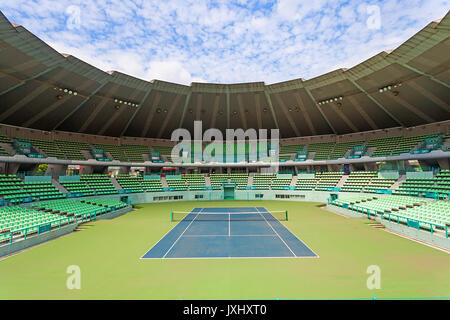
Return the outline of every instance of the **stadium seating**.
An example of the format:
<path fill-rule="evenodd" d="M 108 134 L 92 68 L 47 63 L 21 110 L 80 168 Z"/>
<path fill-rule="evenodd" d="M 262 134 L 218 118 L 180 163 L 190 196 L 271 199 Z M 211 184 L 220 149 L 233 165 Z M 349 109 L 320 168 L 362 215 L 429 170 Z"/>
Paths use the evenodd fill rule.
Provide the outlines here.
<path fill-rule="evenodd" d="M 126 174 L 117 174 L 116 179 L 119 184 L 124 190 L 128 190 L 133 193 L 143 192 L 144 190 L 140 182 L 141 181 L 142 177 L 135 176 L 131 176 Z"/>
<path fill-rule="evenodd" d="M 31 208 L 27 208 L 18 206 L 11 206 L 9 207 L 0 207 L 0 242 L 9 241 L 12 233 L 14 238 L 19 238 L 25 236 L 25 234 L 30 235 L 38 232 L 38 226 L 44 224 L 49 224 L 53 227 L 59 226 L 61 218 L 60 216 L 47 212 L 35 210 Z"/>
<path fill-rule="evenodd" d="M 59 148 L 64 154 L 66 159 L 73 160 L 86 160 L 86 158 L 81 152 L 81 150 L 91 151 L 91 147 L 88 143 L 84 142 L 70 141 L 59 140 L 55 140 L 56 144 Z"/>
<path fill-rule="evenodd" d="M 100 149 L 104 150 L 104 151 L 109 153 L 114 160 L 116 160 L 124 162 L 128 162 L 128 159 L 122 148 L 119 148 L 121 147 L 117 145 L 103 144 L 94 144 L 94 147 Z"/>
<path fill-rule="evenodd" d="M 400 136 L 393 136 L 395 137 L 381 138 L 373 139 L 368 141 L 366 145 L 367 149 L 374 149 L 374 150 L 371 154 L 372 157 L 378 157 L 387 156 L 391 155 L 392 151 L 398 144 L 401 138 Z"/>
<path fill-rule="evenodd" d="M 320 179 L 312 178 L 304 178 L 299 176 L 297 179 L 297 182 L 295 188 L 297 190 L 314 190 L 319 180 Z"/>
<path fill-rule="evenodd" d="M 370 183 L 373 178 L 377 177 L 377 172 L 375 171 L 354 171 L 356 172 L 351 172 L 349 176 L 342 187 L 341 186 L 341 191 L 356 192 L 361 192 L 365 186 L 366 186 Z"/>
<path fill-rule="evenodd" d="M 35 199 L 41 200 L 60 199 L 66 196 L 61 192 L 50 182 L 25 182 L 23 185 L 23 189 Z"/>
<path fill-rule="evenodd" d="M 363 141 L 351 141 L 353 142 L 348 142 L 336 143 L 333 150 L 330 155 L 329 159 L 335 159 L 344 158 L 348 150 L 352 149 L 355 146 L 361 145 L 365 142 Z"/>
<path fill-rule="evenodd" d="M 166 156 L 169 162 L 170 160 L 171 162 L 171 155 L 170 157 L 172 150 L 173 146 L 161 146 L 156 145 L 152 146 L 152 149 L 157 152 L 162 156 Z"/>
<path fill-rule="evenodd" d="M 205 187 L 205 176 L 202 174 L 184 174 L 183 173 L 182 178 L 186 183 L 189 189 L 190 190 L 194 191 L 195 190 L 203 190 Z"/>
<path fill-rule="evenodd" d="M 159 192 L 163 191 L 163 187 L 159 177 L 156 179 L 155 178 L 151 179 L 142 179 L 141 181 L 142 189 L 148 192 Z"/>
<path fill-rule="evenodd" d="M 381 212 L 389 214 L 391 213 L 394 215 L 385 215 L 383 219 L 388 219 L 395 222 L 407 223 L 407 219 L 413 219 L 422 221 L 426 223 L 419 223 L 419 226 L 425 229 L 431 229 L 429 223 L 436 224 L 442 226 L 446 226 L 450 225 L 450 203 L 447 201 L 441 201 L 425 200 L 421 198 L 406 196 L 387 196 L 381 197 L 362 195 L 361 196 L 348 198 L 340 198 L 338 202 L 334 204 L 339 206 L 350 205 L 354 205 L 364 209 L 362 210 L 365 214 L 367 209 L 373 212 Z"/>
<path fill-rule="evenodd" d="M 228 174 L 210 174 L 210 180 L 213 190 L 221 190 L 222 188 L 223 182 L 226 181 L 228 182 Z"/>
<path fill-rule="evenodd" d="M 434 187 L 435 192 L 450 193 L 450 170 L 446 169 L 445 171 L 445 169 L 438 173 L 434 179 L 434 180 L 436 184 Z"/>
<path fill-rule="evenodd" d="M 280 148 L 280 155 L 283 154 L 297 154 L 297 152 L 304 149 L 304 145 L 281 145 Z"/>
<path fill-rule="evenodd" d="M 0 143 L 12 143 L 12 142 L 10 138 L 4 135 L 0 134 Z M 0 147 L 0 156 L 10 156 L 9 152 L 7 152 L 1 145 Z"/>
<path fill-rule="evenodd" d="M 286 188 L 286 187 L 290 187 L 290 186 L 292 179 L 293 178 L 281 178 L 276 176 L 272 178 L 271 190 L 282 190 Z"/>
<path fill-rule="evenodd" d="M 252 187 L 257 190 L 269 190 L 272 183 L 272 179 L 277 175 L 273 174 L 254 174 L 253 178 L 253 182 Z"/>
<path fill-rule="evenodd" d="M 410 153 L 414 147 L 418 145 L 419 143 L 424 141 L 426 138 L 430 138 L 438 136 L 440 134 L 434 133 L 436 134 L 431 134 L 415 136 L 407 137 L 402 137 L 399 141 L 398 145 L 393 149 L 392 154 L 393 156 L 398 155 L 405 153 Z"/>
<path fill-rule="evenodd" d="M 81 199 L 80 202 L 83 203 L 94 205 L 98 206 L 105 207 L 110 211 L 117 210 L 123 208 L 127 206 L 127 204 L 121 201 L 111 199 L 107 199 L 103 198 L 101 199 L 95 198 L 93 199 Z"/>
<path fill-rule="evenodd" d="M 329 142 L 327 143 L 313 143 L 308 145 L 307 149 L 308 153 L 313 152 L 315 152 L 313 159 L 314 160 L 327 160 L 332 151 L 335 144 L 334 142 Z"/>
<path fill-rule="evenodd" d="M 231 173 L 229 176 L 230 181 L 236 183 L 236 189 L 240 190 L 244 190 L 247 188 L 248 184 L 248 180 L 249 176 L 248 173 Z"/>
<path fill-rule="evenodd" d="M 389 178 L 383 178 L 375 177 L 371 179 L 371 181 L 364 187 L 364 191 L 369 193 L 376 192 L 376 190 L 383 190 L 391 188 L 391 186 L 398 180 L 394 178 L 387 179 Z"/>
<path fill-rule="evenodd" d="M 95 190 L 91 187 L 87 185 L 86 181 L 80 181 L 60 181 L 60 183 L 69 193 L 70 194 L 79 194 L 83 196 L 90 196 L 95 195 Z"/>
<path fill-rule="evenodd" d="M 48 157 L 54 157 L 60 159 L 66 159 L 65 154 L 59 149 L 57 144 L 53 141 L 46 141 L 37 139 L 21 138 L 17 138 L 18 141 L 27 142 L 31 143 L 33 147 L 36 147 Z"/>
<path fill-rule="evenodd" d="M 150 155 L 150 149 L 148 146 L 140 145 L 128 144 L 124 144 L 120 146 L 120 147 L 125 155 L 129 161 L 134 162 L 143 162 L 146 160 L 143 158 L 143 154 Z"/>
<path fill-rule="evenodd" d="M 87 186 L 88 186 L 92 189 L 94 189 L 96 194 L 99 195 L 109 194 L 113 194 L 117 193 L 117 189 L 116 189 L 107 175 L 101 174 L 89 174 L 85 175 L 81 175 L 80 178 L 81 181 L 86 182 Z"/>
<path fill-rule="evenodd" d="M 23 189 L 24 182 L 19 178 L 15 175 L 0 175 L 0 196 L 6 201 L 10 203 L 18 203 L 23 201 L 23 199 L 31 197 L 29 193 Z"/>
<path fill-rule="evenodd" d="M 342 177 L 343 173 L 341 172 L 321 172 L 317 173 L 316 174 L 316 178 L 320 179 L 319 180 L 315 189 L 316 190 L 321 191 L 325 191 L 329 188 L 336 187 L 336 186 Z"/>
<path fill-rule="evenodd" d="M 65 199 L 61 200 L 57 200 L 38 202 L 33 206 L 34 209 L 49 212 L 55 214 L 55 215 L 81 217 L 99 215 L 104 214 L 110 211 L 107 207 L 84 203 L 83 202 L 71 199 Z"/>
<path fill-rule="evenodd" d="M 186 191 L 188 190 L 188 186 L 183 178 L 174 178 L 172 179 L 166 179 L 168 186 L 171 190 L 176 191 Z"/>

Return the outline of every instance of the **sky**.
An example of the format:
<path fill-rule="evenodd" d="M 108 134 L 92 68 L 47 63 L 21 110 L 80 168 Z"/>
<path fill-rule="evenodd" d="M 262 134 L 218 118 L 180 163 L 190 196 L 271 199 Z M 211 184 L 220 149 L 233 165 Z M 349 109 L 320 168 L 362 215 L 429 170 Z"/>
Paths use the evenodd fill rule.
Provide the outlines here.
<path fill-rule="evenodd" d="M 431 22 L 443 18 L 450 8 L 450 0 L 397 0 L 377 1 L 351 0 L 281 0 L 277 1 L 235 0 L 214 1 L 194 0 L 89 0 L 0 0 L 0 9 L 10 21 L 23 26 L 59 52 L 72 55 L 104 71 L 118 71 L 149 81 L 155 79 L 188 85 L 193 82 L 226 83 L 237 83 L 262 81 L 268 84 L 299 78 L 308 79 L 342 68 L 350 68 L 381 52 L 394 49 Z"/>

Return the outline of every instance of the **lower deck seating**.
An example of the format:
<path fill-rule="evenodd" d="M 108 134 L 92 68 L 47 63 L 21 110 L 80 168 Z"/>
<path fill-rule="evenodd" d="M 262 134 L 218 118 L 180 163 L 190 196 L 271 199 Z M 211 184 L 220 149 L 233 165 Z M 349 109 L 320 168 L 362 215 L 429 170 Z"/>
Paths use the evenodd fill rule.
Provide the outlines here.
<path fill-rule="evenodd" d="M 44 224 L 51 224 L 52 227 L 59 226 L 61 218 L 60 216 L 47 212 L 37 210 L 18 206 L 11 206 L 7 207 L 0 207 L 0 243 L 4 241 L 9 241 L 11 237 L 11 232 L 13 233 L 13 237 L 16 238 L 22 237 L 26 235 L 30 235 L 38 232 L 38 226 Z"/>
<path fill-rule="evenodd" d="M 315 190 L 320 191 L 325 191 L 328 189 L 326 188 L 336 187 L 342 177 L 343 173 L 341 172 L 318 172 L 320 173 L 316 173 L 316 179 L 318 179 L 319 180 L 316 186 Z"/>
<path fill-rule="evenodd" d="M 110 180 L 108 175 L 102 174 L 88 174 L 86 175 L 82 175 L 80 176 L 80 180 L 84 182 L 92 189 L 94 189 L 96 194 L 99 195 L 112 194 L 116 194 L 117 190 Z"/>
<path fill-rule="evenodd" d="M 65 198 L 65 195 L 54 186 L 51 182 L 25 182 L 23 185 L 23 189 L 31 195 L 32 197 L 42 201 L 43 200 L 58 199 Z"/>
<path fill-rule="evenodd" d="M 141 178 L 141 177 L 126 175 L 128 174 L 120 174 L 116 176 L 116 179 L 119 184 L 124 190 L 128 190 L 133 193 L 137 193 L 145 191 L 144 190 L 140 182 Z"/>
<path fill-rule="evenodd" d="M 398 180 L 394 178 L 383 178 L 375 177 L 364 187 L 365 192 L 376 192 L 376 190 L 388 189 L 392 187 L 392 185 Z"/>
<path fill-rule="evenodd" d="M 407 219 L 413 219 L 421 221 L 426 223 L 419 223 L 421 228 L 430 229 L 429 223 L 436 224 L 442 226 L 450 226 L 450 201 L 432 200 L 427 200 L 423 198 L 404 196 L 394 196 L 396 195 L 382 197 L 367 195 L 362 195 L 360 196 L 347 198 L 343 197 L 338 199 L 341 205 L 345 204 L 350 205 L 355 205 L 362 208 L 372 210 L 372 212 L 381 212 L 393 215 L 386 215 L 384 219 L 390 219 L 391 221 L 407 223 Z"/>
<path fill-rule="evenodd" d="M 341 191 L 356 192 L 361 192 L 365 186 L 367 186 L 371 181 L 373 179 L 378 176 L 376 171 L 354 171 L 356 172 L 351 172 L 344 184 L 341 188 Z"/>
<path fill-rule="evenodd" d="M 240 190 L 244 190 L 246 189 L 248 185 L 248 181 L 249 175 L 248 173 L 231 173 L 229 176 L 230 182 L 235 183 L 236 183 L 236 189 Z"/>
<path fill-rule="evenodd" d="M 143 180 L 141 183 L 144 190 L 148 192 L 159 192 L 163 191 L 163 186 L 160 180 L 153 179 L 149 179 L 147 180 Z"/>
<path fill-rule="evenodd" d="M 221 190 L 224 182 L 225 181 L 229 182 L 228 181 L 228 174 L 210 174 L 210 182 L 213 189 L 214 190 Z"/>
<path fill-rule="evenodd" d="M 314 190 L 317 184 L 318 180 L 319 179 L 313 178 L 302 178 L 298 177 L 297 180 L 297 182 L 295 188 L 297 190 Z"/>
<path fill-rule="evenodd" d="M 61 216 L 72 216 L 79 217 L 99 215 L 106 213 L 110 211 L 107 207 L 100 206 L 92 204 L 84 203 L 78 200 L 66 199 L 62 200 L 45 201 L 36 203 L 33 207 L 34 209 L 49 212 Z"/>
<path fill-rule="evenodd" d="M 80 202 L 88 204 L 95 205 L 108 208 L 110 211 L 117 210 L 123 208 L 127 206 L 127 204 L 121 201 L 110 199 L 101 199 L 96 198 L 92 199 L 81 199 Z"/>
<path fill-rule="evenodd" d="M 272 179 L 277 175 L 271 174 L 255 174 L 253 177 L 253 183 L 252 185 L 255 189 L 260 190 L 269 190 L 272 183 Z"/>
<path fill-rule="evenodd" d="M 172 189 L 170 190 L 177 191 L 187 191 L 188 189 L 188 185 L 187 185 L 185 180 L 184 179 L 180 179 L 176 178 L 178 179 L 166 179 L 168 187 Z"/>
<path fill-rule="evenodd" d="M 19 178 L 15 175 L 0 175 L 0 196 L 6 201 L 12 203 L 17 203 L 21 202 L 25 198 L 32 197 L 27 191 L 23 189 L 24 182 Z"/>
<path fill-rule="evenodd" d="M 293 178 L 282 178 L 274 177 L 272 180 L 271 189 L 274 190 L 282 190 L 290 186 L 292 179 Z"/>
<path fill-rule="evenodd" d="M 67 181 L 59 183 L 71 194 L 80 194 L 84 196 L 88 196 L 95 195 L 95 190 L 88 186 L 86 182 L 84 181 Z"/>
<path fill-rule="evenodd" d="M 205 187 L 205 176 L 202 174 L 183 174 L 182 177 L 183 181 L 184 179 L 189 188 L 189 190 L 203 190 Z"/>

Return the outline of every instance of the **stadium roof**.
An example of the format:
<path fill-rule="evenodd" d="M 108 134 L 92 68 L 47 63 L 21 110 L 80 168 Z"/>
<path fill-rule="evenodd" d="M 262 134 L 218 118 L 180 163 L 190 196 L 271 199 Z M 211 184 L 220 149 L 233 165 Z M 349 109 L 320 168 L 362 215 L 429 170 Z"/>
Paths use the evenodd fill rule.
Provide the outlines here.
<path fill-rule="evenodd" d="M 173 130 L 180 127 L 192 130 L 194 120 L 203 120 L 203 129 L 216 128 L 223 130 L 227 128 L 279 128 L 282 138 L 329 134 L 342 134 L 402 126 L 409 127 L 450 119 L 449 61 L 450 53 L 450 12 L 441 20 L 432 22 L 393 51 L 382 52 L 349 69 L 339 69 L 308 80 L 298 79 L 272 84 L 261 82 L 229 84 L 193 83 L 189 86 L 156 80 L 146 81 L 115 71 L 105 72 L 70 55 L 58 53 L 23 27 L 12 23 L 0 12 L 0 123 L 45 130 L 58 130 L 112 136 L 127 136 L 157 138 L 169 138 Z"/>

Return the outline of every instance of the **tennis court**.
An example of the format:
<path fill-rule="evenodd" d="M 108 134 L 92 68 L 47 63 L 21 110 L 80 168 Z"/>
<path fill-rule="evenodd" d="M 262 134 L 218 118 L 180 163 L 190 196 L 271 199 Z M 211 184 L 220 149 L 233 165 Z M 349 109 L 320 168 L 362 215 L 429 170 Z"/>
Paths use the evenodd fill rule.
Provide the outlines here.
<path fill-rule="evenodd" d="M 269 212 L 263 207 L 239 207 L 221 208 L 196 208 L 190 212 L 172 212 L 172 221 L 180 220 L 175 227 L 171 230 L 148 251 L 141 259 L 163 259 L 170 258 L 175 259 L 192 258 L 287 258 L 318 257 L 311 249 L 283 225 L 280 221 L 288 221 L 287 211 L 277 211 Z"/>

